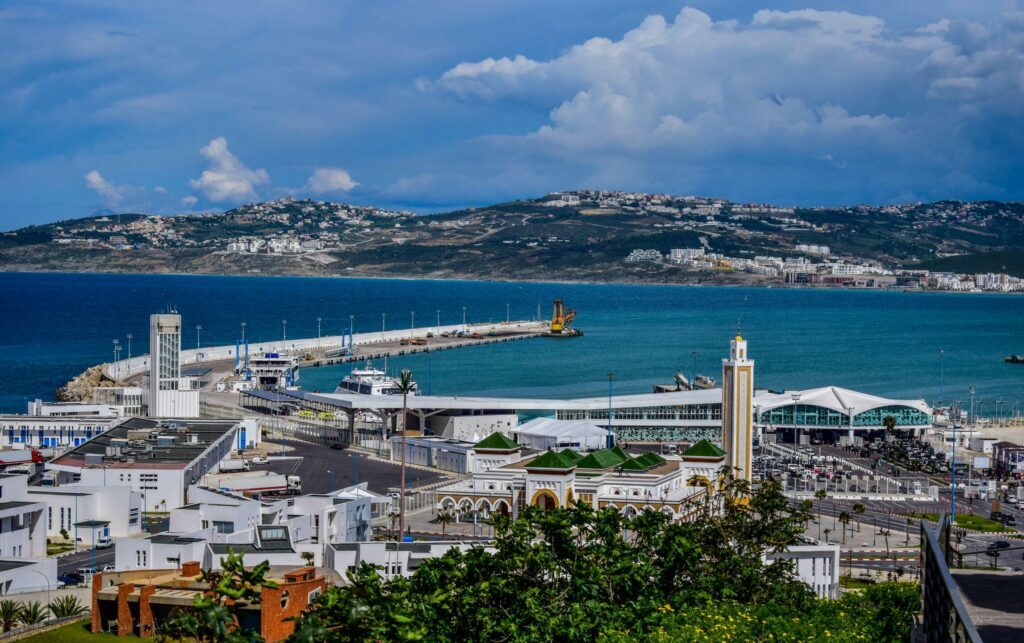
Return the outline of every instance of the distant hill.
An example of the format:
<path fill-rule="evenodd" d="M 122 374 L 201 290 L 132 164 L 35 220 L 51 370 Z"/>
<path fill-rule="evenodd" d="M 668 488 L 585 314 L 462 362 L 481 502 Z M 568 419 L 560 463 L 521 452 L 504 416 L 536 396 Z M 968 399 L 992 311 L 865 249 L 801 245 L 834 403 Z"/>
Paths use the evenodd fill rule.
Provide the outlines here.
<path fill-rule="evenodd" d="M 583 190 L 425 216 L 345 203 L 288 199 L 245 205 L 225 212 L 168 216 L 138 214 L 103 214 L 0 233 L 0 270 L 47 270 L 121 272 L 183 272 L 207 274 L 281 274 L 686 283 L 772 283 L 781 277 L 729 269 L 730 261 L 801 256 L 819 262 L 827 245 L 828 257 L 882 268 L 921 267 L 938 270 L 1022 272 L 1019 249 L 1024 247 L 1024 203 L 946 201 L 884 206 L 863 205 L 811 208 L 735 203 L 715 198 Z M 656 250 L 666 255 L 672 248 L 699 248 L 727 259 L 705 269 L 652 261 L 625 262 L 633 249 Z M 962 255 L 932 260 L 936 255 Z"/>
<path fill-rule="evenodd" d="M 1013 276 L 1024 278 L 1024 247 L 1004 250 L 969 254 L 945 257 L 917 264 L 909 267 L 940 272 L 969 273 L 1003 273 Z"/>

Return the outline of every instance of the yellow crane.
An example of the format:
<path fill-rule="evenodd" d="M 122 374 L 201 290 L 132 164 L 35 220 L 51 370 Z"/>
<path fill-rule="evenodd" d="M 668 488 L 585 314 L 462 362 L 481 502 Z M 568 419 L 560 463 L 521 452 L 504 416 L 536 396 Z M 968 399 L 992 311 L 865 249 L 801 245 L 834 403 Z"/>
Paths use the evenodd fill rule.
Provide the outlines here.
<path fill-rule="evenodd" d="M 582 332 L 572 327 L 573 320 L 576 315 L 576 311 L 566 306 L 561 298 L 554 300 L 553 312 L 549 334 L 550 336 L 567 337 L 581 336 Z"/>

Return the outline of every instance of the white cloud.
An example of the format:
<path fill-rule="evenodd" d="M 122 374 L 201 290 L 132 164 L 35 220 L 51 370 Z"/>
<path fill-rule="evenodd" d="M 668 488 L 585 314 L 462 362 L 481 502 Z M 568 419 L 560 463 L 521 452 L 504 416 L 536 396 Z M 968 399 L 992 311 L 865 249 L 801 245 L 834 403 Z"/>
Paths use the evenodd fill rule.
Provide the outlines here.
<path fill-rule="evenodd" d="M 87 187 L 95 192 L 104 198 L 106 204 L 110 207 L 118 207 L 122 205 L 127 195 L 133 189 L 128 186 L 114 184 L 106 180 L 98 170 L 92 170 L 84 176 Z"/>
<path fill-rule="evenodd" d="M 316 194 L 320 194 L 344 191 L 348 191 L 358 186 L 359 183 L 353 180 L 349 172 L 340 168 L 316 168 L 313 173 L 306 182 L 305 189 Z"/>
<path fill-rule="evenodd" d="M 166 188 L 162 186 L 159 185 L 154 187 L 154 192 L 158 194 L 166 194 L 167 192 Z"/>
<path fill-rule="evenodd" d="M 229 151 L 225 137 L 217 137 L 201 148 L 200 153 L 207 161 L 207 169 L 202 172 L 199 178 L 190 181 L 190 186 L 212 202 L 237 202 L 257 199 L 256 187 L 270 182 L 269 176 L 265 169 L 250 169 L 237 157 Z"/>
<path fill-rule="evenodd" d="M 547 61 L 516 56 L 459 63 L 440 76 L 433 86 L 464 98 L 548 106 L 549 122 L 517 136 L 491 136 L 478 142 L 504 157 L 519 154 L 523 163 L 554 159 L 589 170 L 589 176 L 600 177 L 615 168 L 621 181 L 639 177 L 680 189 L 723 184 L 721 180 L 691 182 L 687 179 L 757 169 L 763 179 L 743 178 L 751 184 L 774 182 L 788 170 L 793 194 L 801 193 L 795 167 L 818 167 L 826 154 L 838 172 L 860 172 L 861 199 L 869 176 L 881 175 L 881 182 L 910 180 L 940 192 L 939 179 L 957 168 L 999 163 L 1000 146 L 979 147 L 971 132 L 996 120 L 1020 122 L 1024 115 L 1024 21 L 1006 16 L 987 25 L 945 20 L 910 31 L 890 31 L 879 17 L 813 10 L 757 12 L 749 22 L 716 21 L 701 11 L 684 7 L 672 21 L 653 15 L 617 40 L 594 37 Z M 889 163 L 896 172 L 878 171 Z M 878 191 L 895 194 L 893 185 Z"/>
<path fill-rule="evenodd" d="M 196 205 L 198 199 L 194 196 L 189 195 L 183 198 L 181 202 L 184 207 L 190 208 Z"/>

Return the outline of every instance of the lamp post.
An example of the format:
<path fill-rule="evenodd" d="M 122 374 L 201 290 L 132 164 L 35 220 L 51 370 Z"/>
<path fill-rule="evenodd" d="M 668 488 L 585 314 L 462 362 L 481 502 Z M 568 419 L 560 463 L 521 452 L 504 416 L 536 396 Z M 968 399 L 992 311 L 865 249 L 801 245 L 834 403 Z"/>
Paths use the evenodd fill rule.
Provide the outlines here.
<path fill-rule="evenodd" d="M 794 443 L 794 456 L 798 455 L 799 430 L 797 420 L 797 407 L 801 397 L 801 393 L 797 392 L 790 395 L 793 402 L 793 413 Z"/>
<path fill-rule="evenodd" d="M 51 589 L 50 584 L 49 577 L 48 577 L 40 571 L 33 568 L 29 566 L 29 570 L 43 577 L 46 583 L 47 599 L 47 605 L 51 604 L 50 595 L 51 597 L 50 590 Z"/>
<path fill-rule="evenodd" d="M 246 325 L 245 321 L 241 322 L 241 338 L 243 344 L 245 341 Z"/>
<path fill-rule="evenodd" d="M 940 381 L 939 402 L 940 407 L 943 401 L 944 393 L 944 349 L 940 348 L 939 352 L 940 360 Z"/>
<path fill-rule="evenodd" d="M 415 328 L 415 311 L 411 311 L 411 323 L 410 328 L 411 332 L 413 332 Z"/>
<path fill-rule="evenodd" d="M 440 323 L 440 309 L 436 309 L 436 318 L 435 335 L 440 335 L 440 329 L 439 331 Z"/>
<path fill-rule="evenodd" d="M 381 341 L 383 342 L 385 337 L 386 319 L 386 313 L 382 313 L 381 318 L 382 318 L 381 335 Z"/>
<path fill-rule="evenodd" d="M 118 353 L 120 349 L 119 344 L 119 340 L 115 339 L 114 338 L 113 343 L 114 361 L 116 378 L 120 378 L 120 366 L 118 358 Z"/>
<path fill-rule="evenodd" d="M 320 348 L 321 340 L 321 328 L 322 318 L 317 316 L 317 330 L 318 328 L 317 337 L 317 347 Z"/>
<path fill-rule="evenodd" d="M 950 418 L 953 435 L 952 460 L 951 473 L 951 497 L 950 524 L 951 528 L 955 526 L 955 514 L 956 508 L 955 504 L 956 498 L 956 453 L 957 449 L 956 422 L 956 418 L 952 412 L 955 409 L 950 408 Z"/>
<path fill-rule="evenodd" d="M 127 337 L 128 347 L 128 359 L 130 363 L 131 357 L 131 341 L 133 337 L 132 333 L 129 333 L 125 336 Z"/>
<path fill-rule="evenodd" d="M 970 413 L 969 422 L 972 427 L 975 423 L 975 415 L 974 398 L 976 390 L 974 385 L 969 386 L 970 400 Z"/>
<path fill-rule="evenodd" d="M 613 448 L 613 425 L 612 420 L 613 416 L 612 403 L 613 380 L 614 376 L 613 372 L 607 372 L 608 382 L 608 403 L 607 444 L 607 448 Z"/>
<path fill-rule="evenodd" d="M 196 327 L 196 333 L 197 339 L 196 343 L 197 355 L 197 360 L 198 358 L 198 351 L 200 347 L 200 333 L 202 329 L 202 326 L 197 324 Z"/>
<path fill-rule="evenodd" d="M 359 453 L 349 454 L 349 456 L 352 460 L 353 468 L 353 474 L 354 484 L 358 484 L 358 463 Z"/>
<path fill-rule="evenodd" d="M 506 302 L 506 323 L 510 323 L 510 304 Z"/>
<path fill-rule="evenodd" d="M 693 351 L 691 354 L 693 361 L 693 379 L 691 382 L 691 389 L 694 389 L 696 387 L 697 369 L 697 361 L 699 357 L 700 353 L 697 351 Z"/>
<path fill-rule="evenodd" d="M 462 308 L 463 317 L 462 321 L 463 331 L 467 330 L 466 329 L 466 308 L 464 305 Z"/>
<path fill-rule="evenodd" d="M 329 493 L 333 493 L 335 489 L 335 483 L 334 474 L 333 470 L 327 470 L 327 472 L 330 476 L 330 486 Z"/>
<path fill-rule="evenodd" d="M 283 343 L 283 346 L 287 339 L 286 331 L 287 325 L 287 320 L 282 320 L 282 345 Z"/>

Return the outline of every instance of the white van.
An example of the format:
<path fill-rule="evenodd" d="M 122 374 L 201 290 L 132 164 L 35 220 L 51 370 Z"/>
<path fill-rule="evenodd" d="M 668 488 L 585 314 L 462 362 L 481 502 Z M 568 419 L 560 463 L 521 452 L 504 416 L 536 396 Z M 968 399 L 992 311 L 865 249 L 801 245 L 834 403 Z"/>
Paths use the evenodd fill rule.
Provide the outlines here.
<path fill-rule="evenodd" d="M 111 538 L 107 536 L 101 536 L 96 539 L 95 544 L 95 549 L 104 549 L 109 548 L 113 546 L 113 542 Z"/>

